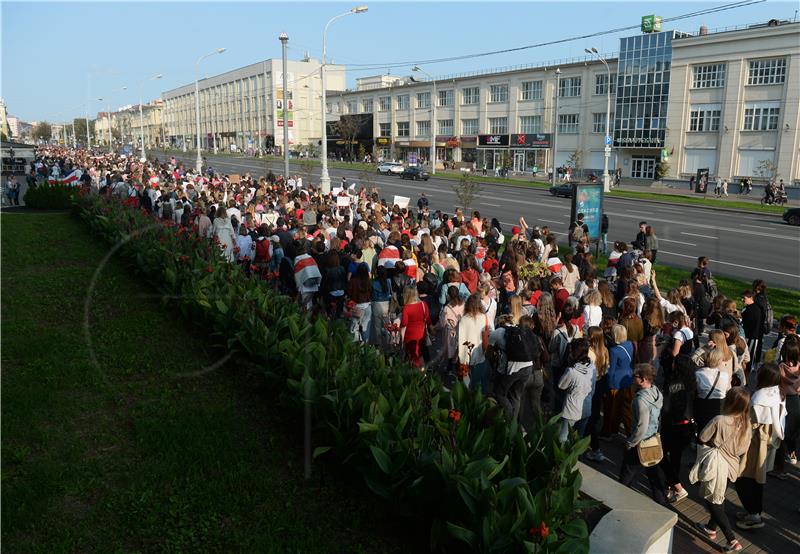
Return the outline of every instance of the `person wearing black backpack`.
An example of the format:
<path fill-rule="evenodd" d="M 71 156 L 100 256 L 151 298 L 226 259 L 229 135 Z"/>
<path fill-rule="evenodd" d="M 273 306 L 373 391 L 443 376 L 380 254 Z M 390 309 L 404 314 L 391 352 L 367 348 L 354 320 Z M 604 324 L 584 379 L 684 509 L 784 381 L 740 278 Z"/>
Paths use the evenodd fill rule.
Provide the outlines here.
<path fill-rule="evenodd" d="M 689 327 L 689 322 L 687 316 L 681 311 L 677 310 L 670 313 L 668 319 L 670 323 L 670 343 L 665 345 L 661 353 L 659 360 L 662 372 L 666 373 L 671 367 L 675 358 L 680 354 L 691 355 L 693 348 L 693 341 L 694 335 L 692 331 Z"/>
<path fill-rule="evenodd" d="M 540 340 L 534 331 L 535 325 L 534 319 L 529 316 L 522 316 L 516 326 L 511 324 L 498 327 L 490 336 L 489 344 L 497 346 L 504 355 L 505 363 L 501 359 L 497 369 L 497 376 L 492 393 L 498 404 L 504 408 L 509 417 L 518 421 L 520 410 L 522 394 L 526 383 L 535 369 L 541 370 L 540 363 Z"/>
<path fill-rule="evenodd" d="M 695 431 L 693 417 L 693 407 L 696 384 L 695 373 L 698 368 L 691 358 L 684 354 L 679 354 L 670 368 L 664 373 L 662 417 L 661 433 L 664 453 L 664 457 L 661 463 L 666 479 L 666 485 L 670 490 L 667 497 L 670 502 L 677 502 L 687 497 L 688 493 L 680 481 L 682 454 L 688 446 Z"/>

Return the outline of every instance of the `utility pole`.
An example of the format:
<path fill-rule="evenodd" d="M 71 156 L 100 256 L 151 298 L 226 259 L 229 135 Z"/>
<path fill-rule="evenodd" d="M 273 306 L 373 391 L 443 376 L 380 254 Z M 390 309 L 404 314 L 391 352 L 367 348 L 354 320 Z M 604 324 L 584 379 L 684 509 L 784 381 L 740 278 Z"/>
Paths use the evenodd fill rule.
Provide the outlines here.
<path fill-rule="evenodd" d="M 552 186 L 556 186 L 557 174 L 556 162 L 557 152 L 558 121 L 559 88 L 560 74 L 560 68 L 556 68 L 555 97 L 553 119 L 553 144 L 552 167 Z"/>
<path fill-rule="evenodd" d="M 288 119 L 289 101 L 288 78 L 287 45 L 289 38 L 285 32 L 278 35 L 282 46 L 282 68 L 283 106 L 283 115 L 282 119 L 283 125 L 284 175 L 284 179 L 288 180 L 290 175 L 289 152 L 289 138 Z"/>

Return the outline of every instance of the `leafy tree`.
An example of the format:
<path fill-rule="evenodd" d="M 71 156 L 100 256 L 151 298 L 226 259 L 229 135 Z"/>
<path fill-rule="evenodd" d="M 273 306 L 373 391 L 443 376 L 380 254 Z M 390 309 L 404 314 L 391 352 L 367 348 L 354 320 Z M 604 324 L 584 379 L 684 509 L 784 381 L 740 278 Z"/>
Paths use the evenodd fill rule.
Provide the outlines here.
<path fill-rule="evenodd" d="M 452 186 L 452 188 L 456 195 L 459 203 L 463 208 L 465 213 L 469 212 L 472 204 L 479 198 L 481 191 L 479 182 L 473 178 L 469 173 L 462 173 L 457 183 Z"/>
<path fill-rule="evenodd" d="M 757 169 L 758 174 L 763 177 L 769 180 L 777 179 L 779 177 L 778 168 L 777 164 L 773 160 L 767 159 L 763 159 L 765 160 L 760 160 Z"/>
<path fill-rule="evenodd" d="M 660 180 L 664 178 L 668 173 L 670 169 L 670 164 L 665 160 L 660 160 L 656 167 L 656 180 Z"/>
<path fill-rule="evenodd" d="M 341 137 L 347 146 L 350 160 L 354 157 L 353 146 L 361 126 L 361 123 L 359 119 L 355 117 L 340 117 L 339 121 L 334 124 L 337 132 Z"/>
<path fill-rule="evenodd" d="M 87 135 L 86 128 L 86 118 L 77 118 L 73 120 L 75 135 L 78 141 L 85 143 Z M 95 120 L 89 120 L 89 127 L 90 133 L 93 137 L 95 134 Z"/>
<path fill-rule="evenodd" d="M 33 129 L 32 133 L 35 140 L 41 138 L 48 142 L 52 136 L 52 127 L 50 123 L 44 121 L 38 123 Z"/>
<path fill-rule="evenodd" d="M 570 155 L 567 161 L 567 165 L 574 168 L 576 174 L 579 174 L 583 168 L 582 162 L 583 154 L 583 150 L 576 150 Z"/>

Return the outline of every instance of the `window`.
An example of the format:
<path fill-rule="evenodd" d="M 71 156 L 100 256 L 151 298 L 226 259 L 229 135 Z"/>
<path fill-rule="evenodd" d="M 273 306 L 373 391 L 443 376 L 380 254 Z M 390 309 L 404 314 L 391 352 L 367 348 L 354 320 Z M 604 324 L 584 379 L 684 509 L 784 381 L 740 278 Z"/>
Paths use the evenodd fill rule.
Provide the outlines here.
<path fill-rule="evenodd" d="M 495 103 L 504 102 L 508 101 L 508 84 L 499 84 L 497 85 L 490 85 L 490 97 L 489 101 Z"/>
<path fill-rule="evenodd" d="M 362 99 L 362 113 L 372 113 L 373 111 L 373 99 L 369 98 L 371 99 Z"/>
<path fill-rule="evenodd" d="M 528 81 L 521 83 L 521 93 L 520 100 L 538 100 L 542 99 L 543 81 Z"/>
<path fill-rule="evenodd" d="M 579 114 L 560 114 L 558 117 L 558 132 L 565 134 L 575 134 L 579 132 Z"/>
<path fill-rule="evenodd" d="M 538 133 L 542 132 L 542 115 L 536 115 L 534 116 L 520 116 L 519 121 L 519 132 L 527 134 L 534 133 Z"/>
<path fill-rule="evenodd" d="M 479 131 L 478 119 L 461 119 L 461 135 L 477 135 Z"/>
<path fill-rule="evenodd" d="M 410 106 L 410 102 L 409 95 L 397 95 L 397 110 L 408 110 Z"/>
<path fill-rule="evenodd" d="M 423 92 L 421 93 L 417 93 L 416 98 L 416 103 L 417 101 L 416 108 L 430 108 L 431 104 L 431 92 Z"/>
<path fill-rule="evenodd" d="M 421 137 L 429 137 L 431 132 L 431 125 L 430 121 L 417 121 L 416 124 L 417 129 L 416 136 Z"/>
<path fill-rule="evenodd" d="M 347 113 L 350 114 L 354 114 L 358 113 L 358 108 L 357 101 L 348 101 L 347 104 Z"/>
<path fill-rule="evenodd" d="M 723 62 L 718 64 L 710 64 L 693 66 L 693 71 L 692 88 L 698 89 L 723 87 L 725 83 L 725 78 L 726 66 Z"/>
<path fill-rule="evenodd" d="M 468 87 L 462 89 L 462 104 L 467 105 L 471 105 L 478 104 L 479 102 L 480 91 L 479 87 Z"/>
<path fill-rule="evenodd" d="M 387 137 L 391 136 L 391 123 L 379 123 L 379 130 L 380 134 L 379 136 L 383 137 Z"/>
<path fill-rule="evenodd" d="M 786 67 L 786 62 L 785 58 L 778 58 L 774 59 L 753 60 L 749 62 L 748 85 L 761 85 L 780 84 L 785 81 Z"/>
<path fill-rule="evenodd" d="M 397 122 L 397 137 L 409 137 L 410 133 L 410 127 L 409 122 Z"/>
<path fill-rule="evenodd" d="M 504 134 L 508 133 L 508 121 L 507 117 L 494 117 L 489 119 L 489 133 L 494 134 Z"/>
<path fill-rule="evenodd" d="M 600 113 L 593 113 L 592 133 L 605 133 L 606 129 L 606 115 L 605 111 Z M 610 113 L 612 122 L 614 118 L 614 113 Z M 608 128 L 611 130 L 611 127 Z"/>
<path fill-rule="evenodd" d="M 780 108 L 778 102 L 764 102 L 756 104 L 749 103 L 745 105 L 743 130 L 748 131 L 757 131 L 776 130 L 778 127 L 778 123 Z"/>
<path fill-rule="evenodd" d="M 559 97 L 576 97 L 581 95 L 581 77 L 567 77 L 559 80 Z"/>
<path fill-rule="evenodd" d="M 696 132 L 715 132 L 719 131 L 720 118 L 721 112 L 721 105 L 717 104 L 699 104 L 690 106 L 690 114 L 689 131 Z"/>
<path fill-rule="evenodd" d="M 437 134 L 439 135 L 452 136 L 454 133 L 454 123 L 453 119 L 445 119 L 443 120 L 438 120 L 438 130 Z"/>
<path fill-rule="evenodd" d="M 391 101 L 389 96 L 382 96 L 384 97 L 379 97 L 379 111 L 388 111 L 392 108 L 390 108 Z"/>
<path fill-rule="evenodd" d="M 453 90 L 439 90 L 438 93 L 438 106 L 442 107 L 453 106 Z"/>
<path fill-rule="evenodd" d="M 595 88 L 594 95 L 606 95 L 608 92 L 609 80 L 609 76 L 608 72 L 604 73 L 600 73 L 595 76 Z M 612 73 L 611 78 L 610 93 L 615 94 L 616 73 Z"/>

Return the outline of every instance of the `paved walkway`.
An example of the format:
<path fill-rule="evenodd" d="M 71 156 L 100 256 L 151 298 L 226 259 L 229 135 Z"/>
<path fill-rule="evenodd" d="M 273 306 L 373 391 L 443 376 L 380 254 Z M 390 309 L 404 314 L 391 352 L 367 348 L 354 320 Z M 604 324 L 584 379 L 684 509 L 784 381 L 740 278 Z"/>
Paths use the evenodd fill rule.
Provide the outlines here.
<path fill-rule="evenodd" d="M 757 530 L 741 530 L 735 527 L 735 514 L 742 509 L 733 485 L 729 486 L 727 493 L 726 511 L 737 537 L 744 547 L 743 552 L 749 554 L 772 553 L 785 554 L 800 552 L 800 488 L 800 467 L 786 464 L 789 480 L 783 481 L 769 476 L 764 493 L 764 515 L 765 527 Z M 708 522 L 708 514 L 698 493 L 698 485 L 688 484 L 688 470 L 694 461 L 695 451 L 688 448 L 683 460 L 682 483 L 689 492 L 689 497 L 672 506 L 678 514 L 678 523 L 675 529 L 673 551 L 677 554 L 700 552 L 719 552 L 726 541 L 720 531 L 716 541 L 710 541 L 693 528 L 696 521 Z M 614 479 L 618 478 L 623 452 L 623 439 L 615 438 L 610 441 L 601 443 L 602 450 L 611 461 L 599 463 L 584 459 L 585 463 Z M 649 496 L 649 486 L 643 471 L 635 485 L 635 489 Z"/>

